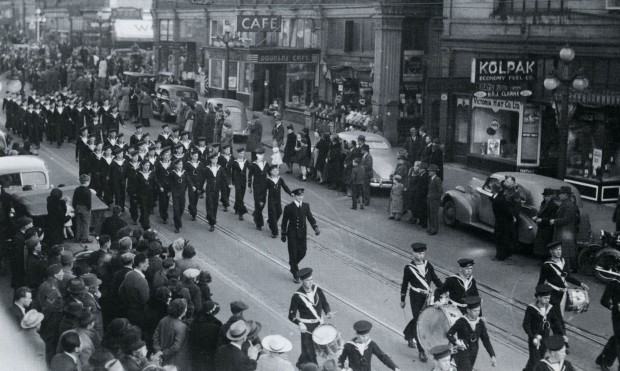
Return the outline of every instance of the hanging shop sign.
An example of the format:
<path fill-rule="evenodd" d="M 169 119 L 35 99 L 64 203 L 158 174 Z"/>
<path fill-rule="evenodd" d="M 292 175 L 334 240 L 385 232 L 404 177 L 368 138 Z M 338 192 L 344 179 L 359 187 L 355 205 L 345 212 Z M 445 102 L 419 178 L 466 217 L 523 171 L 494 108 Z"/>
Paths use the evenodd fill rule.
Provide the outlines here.
<path fill-rule="evenodd" d="M 281 27 L 281 16 L 247 16 L 241 15 L 237 17 L 237 32 L 279 32 Z"/>
<path fill-rule="evenodd" d="M 265 52 L 258 54 L 248 54 L 246 59 L 248 62 L 252 62 L 262 64 L 279 64 L 302 63 L 318 63 L 319 59 L 319 54 L 299 53 L 292 53 L 270 52 Z"/>
<path fill-rule="evenodd" d="M 535 60 L 519 59 L 505 59 L 499 58 L 495 59 L 477 58 L 472 58 L 471 83 L 477 83 L 498 84 L 510 86 L 525 86 L 529 83 L 535 81 L 537 76 L 537 64 Z"/>
<path fill-rule="evenodd" d="M 518 101 L 505 100 L 473 97 L 473 102 L 472 107 L 478 107 L 487 108 L 491 109 L 495 111 L 502 110 L 510 111 L 521 112 L 522 107 L 522 103 Z"/>
<path fill-rule="evenodd" d="M 518 148 L 518 165 L 520 168 L 537 167 L 540 163 L 540 152 L 541 138 L 540 136 L 542 123 L 540 110 L 533 106 L 528 105 L 524 110 L 522 114 L 522 123 L 519 128 L 520 144 Z"/>

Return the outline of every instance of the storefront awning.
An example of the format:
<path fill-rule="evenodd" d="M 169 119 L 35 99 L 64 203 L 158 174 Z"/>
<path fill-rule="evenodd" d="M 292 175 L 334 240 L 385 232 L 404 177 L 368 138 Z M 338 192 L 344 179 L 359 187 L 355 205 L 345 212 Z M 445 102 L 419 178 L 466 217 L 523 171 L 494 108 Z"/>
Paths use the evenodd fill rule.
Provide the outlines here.
<path fill-rule="evenodd" d="M 153 24 L 152 20 L 125 20 L 119 19 L 114 22 L 115 39 L 118 41 L 153 41 L 154 37 Z"/>
<path fill-rule="evenodd" d="M 358 80 L 365 83 L 372 84 L 374 77 L 374 72 L 372 67 L 362 66 L 352 66 L 345 65 L 341 66 L 330 66 L 329 71 L 329 78 L 333 81 L 337 81 L 341 80 L 350 79 Z"/>
<path fill-rule="evenodd" d="M 620 91 L 600 91 L 581 92 L 577 92 L 573 91 L 570 96 L 570 102 L 579 104 L 584 106 L 595 107 L 616 106 L 620 106 Z"/>

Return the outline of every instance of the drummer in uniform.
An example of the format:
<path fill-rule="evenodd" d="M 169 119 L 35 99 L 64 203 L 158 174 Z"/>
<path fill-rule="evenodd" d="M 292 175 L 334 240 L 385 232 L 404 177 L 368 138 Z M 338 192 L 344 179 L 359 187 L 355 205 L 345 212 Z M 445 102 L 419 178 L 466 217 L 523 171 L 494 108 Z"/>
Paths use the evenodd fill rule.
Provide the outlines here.
<path fill-rule="evenodd" d="M 424 259 L 427 245 L 423 243 L 413 243 L 411 247 L 413 251 L 413 260 L 405 267 L 401 287 L 401 297 L 400 306 L 404 309 L 407 291 L 410 291 L 410 304 L 413 317 L 404 330 L 404 335 L 410 348 L 415 348 L 419 341 L 417 337 L 417 323 L 421 310 L 428 304 L 429 298 L 433 296 L 433 291 L 430 283 L 434 283 L 437 288 L 441 287 L 443 284 L 436 274 L 432 265 Z M 423 362 L 427 362 L 427 357 L 422 347 L 419 347 L 419 359 Z"/>
<path fill-rule="evenodd" d="M 442 293 L 446 293 L 449 295 L 450 303 L 457 306 L 464 315 L 468 309 L 464 301 L 465 297 L 470 296 L 479 296 L 476 281 L 473 275 L 473 270 L 474 260 L 469 258 L 463 258 L 458 260 L 460 271 L 458 275 L 452 275 L 446 278 L 446 279 L 440 290 L 435 290 L 435 300 L 437 300 Z"/>
<path fill-rule="evenodd" d="M 362 320 L 354 323 L 353 327 L 357 335 L 352 341 L 345 343 L 342 353 L 337 361 L 341 369 L 349 369 L 353 371 L 372 371 L 371 363 L 372 357 L 374 354 L 388 369 L 399 371 L 399 369 L 389 356 L 383 352 L 375 342 L 370 338 L 369 333 L 372 327 L 372 323 Z"/>
<path fill-rule="evenodd" d="M 311 268 L 303 268 L 298 271 L 298 275 L 302 281 L 302 286 L 296 291 L 292 297 L 290 305 L 288 318 L 299 327 L 301 334 L 301 353 L 296 365 L 298 368 L 305 363 L 311 362 L 316 364 L 317 360 L 312 337 L 312 333 L 319 325 L 323 324 L 323 311 L 327 318 L 331 318 L 332 314 L 329 305 L 321 288 L 314 284 L 312 275 L 313 271 Z"/>
<path fill-rule="evenodd" d="M 545 342 L 548 350 L 547 356 L 538 362 L 534 368 L 534 371 L 554 371 L 558 370 L 565 371 L 574 371 L 575 369 L 570 362 L 566 360 L 566 355 L 567 355 L 565 342 L 562 336 L 554 335 L 547 338 Z"/>
<path fill-rule="evenodd" d="M 479 345 L 478 340 L 481 339 L 491 359 L 492 366 L 496 367 L 496 358 L 486 327 L 485 321 L 481 319 L 480 314 L 481 298 L 477 296 L 469 296 L 464 299 L 467 306 L 467 312 L 464 316 L 457 319 L 448 332 L 447 336 L 449 340 L 453 345 L 457 346 L 458 350 L 454 357 L 458 371 L 472 371 L 478 354 Z"/>
<path fill-rule="evenodd" d="M 453 367 L 451 363 L 452 347 L 449 343 L 444 345 L 439 345 L 432 348 L 428 351 L 433 355 L 435 365 L 431 371 L 457 371 L 456 367 Z"/>
<path fill-rule="evenodd" d="M 555 335 L 564 335 L 564 326 L 561 317 L 559 317 L 558 312 L 552 310 L 553 306 L 549 303 L 553 290 L 553 288 L 547 284 L 541 284 L 536 287 L 536 302 L 527 306 L 523 322 L 523 328 L 528 337 L 528 341 L 529 359 L 523 371 L 532 371 L 534 367 L 543 357 L 546 351 L 546 344 L 544 340 L 550 336 L 551 329 Z"/>
<path fill-rule="evenodd" d="M 565 302 L 568 289 L 566 282 L 579 286 L 585 290 L 589 290 L 588 286 L 580 281 L 569 273 L 568 267 L 562 255 L 562 244 L 560 240 L 547 245 L 550 253 L 550 258 L 542 264 L 538 285 L 546 283 L 553 289 L 550 302 L 553 306 L 553 310 L 557 311 L 560 318 L 563 320 Z"/>

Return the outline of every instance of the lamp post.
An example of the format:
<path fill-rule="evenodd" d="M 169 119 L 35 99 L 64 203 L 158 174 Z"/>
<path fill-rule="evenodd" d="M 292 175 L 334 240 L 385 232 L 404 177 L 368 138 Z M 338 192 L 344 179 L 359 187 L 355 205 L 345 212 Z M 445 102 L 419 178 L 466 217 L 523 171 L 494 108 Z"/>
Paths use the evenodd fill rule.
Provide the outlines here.
<path fill-rule="evenodd" d="M 40 41 L 40 24 L 46 22 L 46 17 L 42 12 L 40 8 L 36 8 L 35 12 L 36 14 L 35 20 L 36 24 L 36 31 L 37 43 L 41 42 Z"/>
<path fill-rule="evenodd" d="M 568 133 L 569 124 L 568 119 L 569 103 L 571 87 L 577 91 L 583 91 L 588 87 L 589 83 L 588 79 L 583 76 L 583 71 L 581 68 L 574 72 L 571 69 L 571 64 L 575 57 L 575 51 L 567 45 L 560 50 L 559 55 L 561 62 L 561 66 L 545 78 L 544 82 L 544 86 L 547 90 L 556 91 L 561 95 L 561 105 L 559 121 L 557 175 L 557 179 L 564 180 L 566 172 L 566 168 Z"/>
<path fill-rule="evenodd" d="M 234 47 L 239 47 L 243 45 L 239 37 L 235 36 L 231 36 L 231 26 L 226 24 L 225 23 L 224 28 L 224 35 L 218 35 L 213 43 L 214 46 L 218 47 L 222 47 L 226 49 L 226 56 L 224 70 L 224 97 L 227 98 L 229 97 L 229 75 L 230 53 L 230 49 Z"/>

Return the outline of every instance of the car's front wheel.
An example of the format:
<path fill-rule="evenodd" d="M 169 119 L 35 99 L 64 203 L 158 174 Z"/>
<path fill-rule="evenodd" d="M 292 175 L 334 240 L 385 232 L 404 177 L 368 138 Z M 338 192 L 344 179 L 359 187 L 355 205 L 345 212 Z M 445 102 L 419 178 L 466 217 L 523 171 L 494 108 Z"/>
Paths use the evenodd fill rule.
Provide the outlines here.
<path fill-rule="evenodd" d="M 456 207 L 454 201 L 450 198 L 449 198 L 444 202 L 443 207 L 443 221 L 446 226 L 455 227 L 458 223 L 458 221 L 456 217 Z"/>

